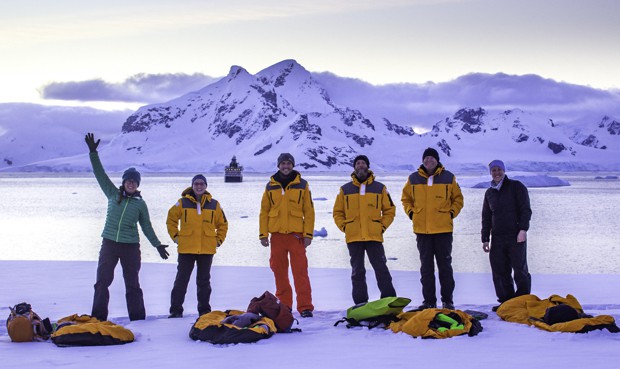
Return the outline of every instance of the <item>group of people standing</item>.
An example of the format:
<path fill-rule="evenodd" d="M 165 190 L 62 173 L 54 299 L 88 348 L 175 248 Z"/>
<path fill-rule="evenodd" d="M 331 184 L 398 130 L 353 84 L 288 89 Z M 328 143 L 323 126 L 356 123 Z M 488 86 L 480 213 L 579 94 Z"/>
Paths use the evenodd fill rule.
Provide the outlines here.
<path fill-rule="evenodd" d="M 259 239 L 262 246 L 270 247 L 270 266 L 274 274 L 277 299 L 293 310 L 293 291 L 289 278 L 289 262 L 293 276 L 296 298 L 296 309 L 303 318 L 312 317 L 314 309 L 306 249 L 313 242 L 315 213 L 309 184 L 295 168 L 295 159 L 290 153 L 281 153 L 277 159 L 278 171 L 269 179 L 262 197 L 259 219 Z M 434 264 L 438 270 L 442 308 L 454 309 L 453 293 L 455 286 L 452 267 L 453 220 L 458 216 L 465 203 L 455 175 L 444 168 L 435 149 L 427 147 L 422 156 L 422 166 L 410 175 L 402 191 L 401 200 L 404 212 L 412 221 L 421 263 L 420 269 L 423 301 L 419 309 L 437 307 Z M 107 320 L 108 288 L 112 282 L 115 267 L 120 259 L 125 281 L 127 306 L 130 320 L 144 319 L 144 304 L 138 278 L 140 263 L 137 223 L 164 260 L 168 258 L 167 245 L 162 245 L 153 231 L 146 206 L 139 193 L 140 174 L 132 167 L 124 172 L 121 187 L 115 187 L 104 171 L 96 150 L 99 143 L 90 132 L 86 137 L 94 173 L 109 202 L 98 266 L 92 315 L 101 320 Z M 345 235 L 351 265 L 352 297 L 356 305 L 370 301 L 366 281 L 365 258 L 366 254 L 374 270 L 381 298 L 396 296 L 383 245 L 383 234 L 392 223 L 396 214 L 395 205 L 385 185 L 376 180 L 367 156 L 359 155 L 354 159 L 351 180 L 340 188 L 333 207 L 333 221 Z M 526 241 L 531 213 L 528 190 L 521 182 L 508 179 L 503 161 L 495 160 L 488 165 L 493 180 L 483 202 L 481 235 L 484 252 L 489 252 L 495 290 L 500 304 L 516 296 L 530 293 L 531 281 L 526 259 Z M 167 229 L 172 240 L 178 244 L 178 268 L 171 295 L 170 318 L 182 317 L 185 295 L 193 267 L 197 266 L 198 311 L 200 315 L 210 312 L 210 269 L 216 250 L 225 240 L 229 225 L 221 205 L 207 191 L 207 179 L 199 174 L 192 179 L 191 186 L 183 191 L 179 200 L 168 212 Z"/>

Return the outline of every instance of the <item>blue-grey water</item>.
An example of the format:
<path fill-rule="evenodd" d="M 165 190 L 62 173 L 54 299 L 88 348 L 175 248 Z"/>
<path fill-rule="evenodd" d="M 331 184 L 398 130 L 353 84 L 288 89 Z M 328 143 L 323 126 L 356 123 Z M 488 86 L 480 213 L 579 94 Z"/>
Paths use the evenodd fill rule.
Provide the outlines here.
<path fill-rule="evenodd" d="M 106 209 L 106 201 L 92 174 L 3 174 L 0 179 L 0 260 L 97 260 Z M 530 270 L 534 273 L 619 273 L 620 227 L 617 216 L 620 199 L 620 180 L 595 180 L 596 173 L 558 173 L 553 174 L 570 182 L 570 187 L 530 188 L 533 216 L 528 234 L 528 253 Z M 222 204 L 230 224 L 227 240 L 219 250 L 213 263 L 219 265 L 268 266 L 269 251 L 258 243 L 258 218 L 261 196 L 269 174 L 246 174 L 244 182 L 239 184 L 225 184 L 221 174 L 208 175 L 208 190 Z M 327 237 L 317 237 L 308 249 L 309 266 L 348 268 L 349 262 L 343 234 L 334 226 L 331 213 L 334 200 L 340 186 L 349 179 L 347 174 L 304 174 L 310 184 L 316 208 L 316 229 L 326 228 Z M 455 220 L 453 252 L 453 265 L 456 272 L 489 272 L 488 255 L 482 251 L 480 239 L 480 213 L 485 189 L 462 188 L 465 200 L 464 210 Z M 377 179 L 386 184 L 397 206 L 397 217 L 385 234 L 385 246 L 390 268 L 401 270 L 419 270 L 419 260 L 410 221 L 400 207 L 400 195 L 407 177 L 406 173 L 377 174 Z M 145 174 L 140 187 L 149 208 L 155 230 L 162 242 L 172 244 L 164 226 L 167 212 L 189 184 L 192 174 Z M 174 263 L 176 251 L 168 261 L 161 261 L 156 252 L 141 233 L 143 261 Z M 120 183 L 119 175 L 111 177 L 115 182 Z"/>

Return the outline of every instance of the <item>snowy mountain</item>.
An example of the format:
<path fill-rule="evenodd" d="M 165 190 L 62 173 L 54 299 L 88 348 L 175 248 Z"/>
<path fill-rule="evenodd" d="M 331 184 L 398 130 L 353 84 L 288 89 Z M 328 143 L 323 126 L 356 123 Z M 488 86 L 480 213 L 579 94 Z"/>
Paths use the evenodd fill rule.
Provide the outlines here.
<path fill-rule="evenodd" d="M 33 162 L 44 161 L 53 158 L 71 156 L 84 153 L 84 139 L 85 132 L 92 131 L 98 132 L 104 144 L 118 134 L 123 121 L 130 112 L 126 111 L 114 111 L 110 112 L 82 107 L 43 106 L 43 105 L 20 103 L 0 104 L 0 169 L 7 169 L 18 168 Z"/>
<path fill-rule="evenodd" d="M 165 103 L 144 106 L 125 119 L 120 133 L 100 149 L 104 165 L 111 170 L 121 170 L 129 166 L 137 166 L 148 171 L 222 171 L 234 154 L 248 171 L 273 171 L 278 153 L 289 152 L 295 156 L 297 167 L 307 170 L 351 170 L 351 160 L 358 154 L 369 155 L 372 169 L 393 170 L 412 170 L 419 166 L 424 148 L 431 146 L 441 150 L 441 161 L 451 169 L 483 170 L 489 161 L 500 157 L 509 164 L 509 170 L 620 170 L 620 123 L 602 112 L 598 125 L 558 122 L 540 112 L 530 112 L 517 108 L 509 109 L 473 107 L 457 108 L 454 113 L 435 123 L 430 131 L 421 135 L 415 133 L 408 119 L 394 120 L 389 107 L 379 104 L 353 107 L 339 104 L 330 97 L 330 92 L 314 76 L 294 60 L 284 60 L 253 75 L 235 65 L 226 77 L 201 89 Z M 1 167 L 22 170 L 82 171 L 90 169 L 86 155 L 36 162 L 21 168 L 3 162 Z M 351 90 L 348 94 L 355 95 L 357 90 Z"/>
<path fill-rule="evenodd" d="M 620 148 L 620 122 L 605 115 L 599 122 L 594 125 L 589 125 L 585 127 L 578 127 L 574 128 L 570 139 L 580 145 L 591 147 L 604 150 L 609 149 L 615 151 L 619 150 Z"/>

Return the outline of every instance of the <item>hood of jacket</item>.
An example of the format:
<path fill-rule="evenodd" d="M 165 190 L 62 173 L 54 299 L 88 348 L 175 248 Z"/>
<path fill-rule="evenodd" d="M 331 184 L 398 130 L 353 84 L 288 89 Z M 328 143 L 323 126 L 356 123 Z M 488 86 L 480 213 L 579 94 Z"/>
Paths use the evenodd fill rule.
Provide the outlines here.
<path fill-rule="evenodd" d="M 425 178 L 429 178 L 430 176 L 427 174 L 426 169 L 424 166 L 425 165 L 420 165 L 419 169 L 418 170 L 418 174 Z M 445 169 L 441 163 L 438 163 L 438 165 L 433 174 L 432 173 L 433 176 L 438 175 L 444 171 Z"/>
<path fill-rule="evenodd" d="M 293 179 L 289 182 L 287 186 L 293 184 L 297 184 L 301 182 L 301 174 L 295 170 L 291 171 L 291 176 L 293 176 Z M 279 172 L 277 172 L 272 176 L 271 176 L 269 185 L 272 186 L 282 186 L 282 183 L 278 181 L 279 176 Z"/>
<path fill-rule="evenodd" d="M 190 200 L 193 202 L 197 203 L 196 196 L 194 192 L 192 187 L 188 187 L 182 192 L 181 196 Z M 212 200 L 212 195 L 207 191 L 206 191 L 202 198 L 201 205 Z"/>

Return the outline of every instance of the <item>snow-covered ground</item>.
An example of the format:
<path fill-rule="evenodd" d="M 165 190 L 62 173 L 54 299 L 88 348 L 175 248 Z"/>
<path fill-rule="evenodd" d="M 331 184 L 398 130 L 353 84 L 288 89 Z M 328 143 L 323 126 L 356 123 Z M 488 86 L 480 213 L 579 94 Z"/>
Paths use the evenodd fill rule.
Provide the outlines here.
<path fill-rule="evenodd" d="M 351 305 L 349 270 L 312 268 L 310 272 L 316 309 L 314 318 L 303 319 L 298 317 L 302 333 L 280 334 L 254 344 L 219 346 L 190 340 L 188 333 L 197 316 L 195 305 L 195 287 L 190 283 L 185 305 L 186 315 L 181 319 L 167 319 L 170 289 L 175 275 L 175 263 L 144 263 L 140 273 L 148 316 L 146 321 L 129 322 L 126 313 L 123 284 L 119 266 L 111 289 L 110 320 L 122 324 L 134 332 L 137 341 L 123 346 L 58 348 L 52 343 L 11 343 L 6 331 L 5 320 L 9 313 L 8 307 L 27 300 L 39 315 L 55 320 L 74 313 L 90 313 L 96 262 L 26 261 L 0 261 L 0 368 L 7 368 L 171 368 L 235 368 L 258 367 L 283 368 L 404 368 L 418 367 L 500 368 L 618 368 L 620 335 L 598 330 L 587 334 L 551 333 L 522 325 L 502 321 L 490 311 L 495 299 L 490 275 L 486 273 L 456 273 L 455 303 L 458 309 L 474 309 L 489 313 L 489 318 L 481 322 L 485 330 L 476 337 L 459 337 L 443 340 L 423 340 L 378 329 L 334 327 L 333 323 L 342 317 L 346 308 Z M 609 314 L 620 319 L 620 299 L 617 293 L 620 275 L 556 275 L 533 275 L 533 292 L 543 299 L 552 294 L 575 294 L 589 314 Z M 213 269 L 213 293 L 211 301 L 214 309 L 245 309 L 251 298 L 267 290 L 274 290 L 272 273 L 268 268 L 218 266 Z M 420 303 L 419 273 L 410 271 L 393 271 L 396 290 L 400 296 L 412 298 L 412 306 Z M 374 278 L 370 269 L 368 278 L 371 298 L 379 298 Z"/>

